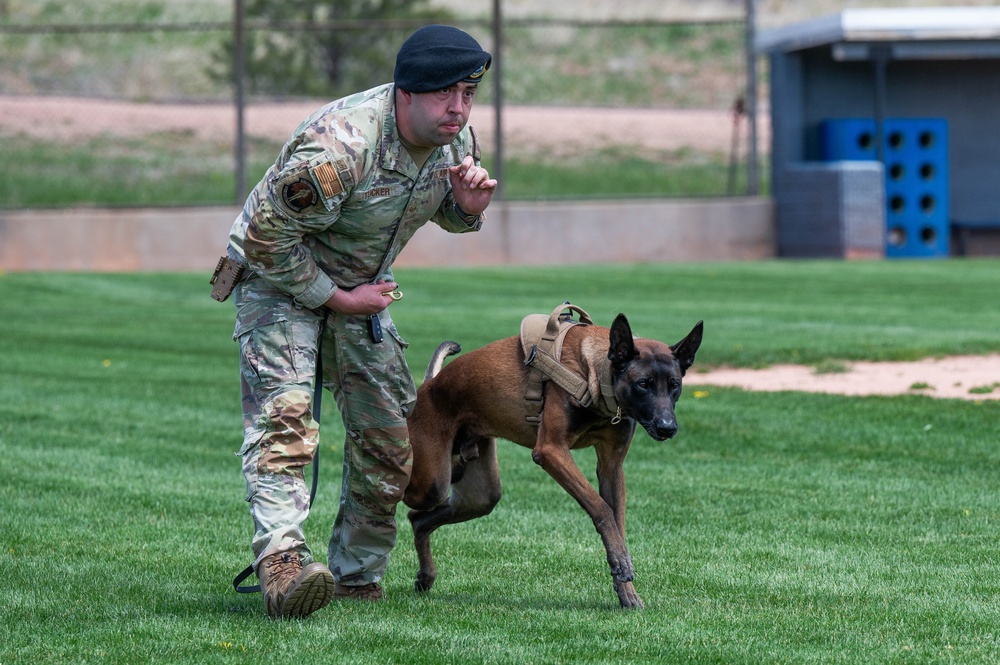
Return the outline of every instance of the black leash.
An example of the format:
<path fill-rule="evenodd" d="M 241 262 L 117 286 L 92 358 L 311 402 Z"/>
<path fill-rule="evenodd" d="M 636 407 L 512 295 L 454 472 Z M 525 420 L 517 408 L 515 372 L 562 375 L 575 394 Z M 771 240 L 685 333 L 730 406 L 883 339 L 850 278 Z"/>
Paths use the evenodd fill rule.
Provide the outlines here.
<path fill-rule="evenodd" d="M 317 345 L 316 377 L 314 382 L 313 411 L 314 418 L 318 425 L 320 421 L 323 386 L 322 379 L 322 342 L 326 324 L 326 312 L 324 312 Z M 242 582 L 255 573 L 253 566 L 251 563 L 233 579 L 233 588 L 238 593 L 257 593 L 261 591 L 260 585 L 246 586 L 239 586 Z M 312 462 L 312 481 L 308 506 L 312 506 L 317 492 L 319 471 L 319 457 L 320 447 L 317 440 L 317 445 Z"/>

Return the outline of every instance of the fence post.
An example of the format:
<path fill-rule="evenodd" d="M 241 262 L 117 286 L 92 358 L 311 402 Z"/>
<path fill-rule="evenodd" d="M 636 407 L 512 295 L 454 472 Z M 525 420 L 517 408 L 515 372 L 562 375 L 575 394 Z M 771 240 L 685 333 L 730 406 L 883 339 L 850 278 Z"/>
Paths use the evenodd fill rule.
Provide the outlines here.
<path fill-rule="evenodd" d="M 749 127 L 748 136 L 747 194 L 754 196 L 759 195 L 758 152 L 757 124 L 758 66 L 755 46 L 756 24 L 756 0 L 746 0 L 745 32 L 746 46 L 746 72 L 747 80 L 746 109 Z"/>
<path fill-rule="evenodd" d="M 235 150 L 235 191 L 236 203 L 242 203 L 246 196 L 246 173 L 245 128 L 244 124 L 245 106 L 244 86 L 245 76 L 244 19 L 244 0 L 234 0 L 234 79 L 236 123 Z"/>
<path fill-rule="evenodd" d="M 493 80 L 494 92 L 495 138 L 495 154 L 494 171 L 491 175 L 498 183 L 495 196 L 499 201 L 504 199 L 504 158 L 502 120 L 503 93 L 502 88 L 502 55 L 503 45 L 501 0 L 493 0 L 493 36 L 494 50 L 491 75 Z"/>

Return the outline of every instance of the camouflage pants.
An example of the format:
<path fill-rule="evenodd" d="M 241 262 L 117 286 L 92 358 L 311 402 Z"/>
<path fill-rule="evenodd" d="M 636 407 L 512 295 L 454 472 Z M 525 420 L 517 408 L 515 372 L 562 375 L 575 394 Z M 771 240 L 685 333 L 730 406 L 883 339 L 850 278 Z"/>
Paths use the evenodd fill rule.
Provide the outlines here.
<path fill-rule="evenodd" d="M 237 285 L 234 297 L 238 312 L 234 338 L 239 342 L 244 432 L 244 442 L 240 452 L 255 531 L 252 542 L 256 566 L 267 555 L 296 549 L 306 564 L 314 559 L 306 543 L 303 527 L 309 511 L 309 495 L 302 468 L 311 462 L 318 444 L 319 426 L 312 414 L 313 383 L 316 372 L 317 341 L 322 327 L 323 385 L 334 395 L 347 430 L 341 498 L 328 549 L 328 564 L 338 581 L 352 586 L 381 580 L 396 538 L 395 512 L 410 477 L 412 458 L 405 421 L 415 399 L 415 387 L 404 357 L 404 345 L 386 310 L 379 314 L 385 335 L 383 343 L 373 344 L 369 338 L 367 317 L 353 317 L 331 312 L 324 314 L 297 306 L 291 298 L 255 277 Z"/>

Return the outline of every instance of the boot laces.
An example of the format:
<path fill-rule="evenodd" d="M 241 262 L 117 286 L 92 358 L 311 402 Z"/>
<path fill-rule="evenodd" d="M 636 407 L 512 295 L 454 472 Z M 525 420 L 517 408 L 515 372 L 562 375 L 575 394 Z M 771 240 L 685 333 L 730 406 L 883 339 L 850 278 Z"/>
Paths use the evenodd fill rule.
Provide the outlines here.
<path fill-rule="evenodd" d="M 270 574 L 274 578 L 280 578 L 289 576 L 294 578 L 302 568 L 301 563 L 298 556 L 286 552 L 278 556 L 273 558 L 266 562 L 266 565 Z"/>

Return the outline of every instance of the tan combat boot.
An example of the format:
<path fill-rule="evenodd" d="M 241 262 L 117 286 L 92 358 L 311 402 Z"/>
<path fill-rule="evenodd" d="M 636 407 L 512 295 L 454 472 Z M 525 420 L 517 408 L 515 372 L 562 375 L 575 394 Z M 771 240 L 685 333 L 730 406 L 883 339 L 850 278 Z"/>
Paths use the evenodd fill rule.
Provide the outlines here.
<path fill-rule="evenodd" d="M 265 557 L 256 569 L 268 615 L 272 618 L 304 617 L 328 604 L 333 597 L 335 583 L 332 573 L 325 565 L 315 562 L 303 568 L 298 554 L 294 552 L 284 552 Z"/>

